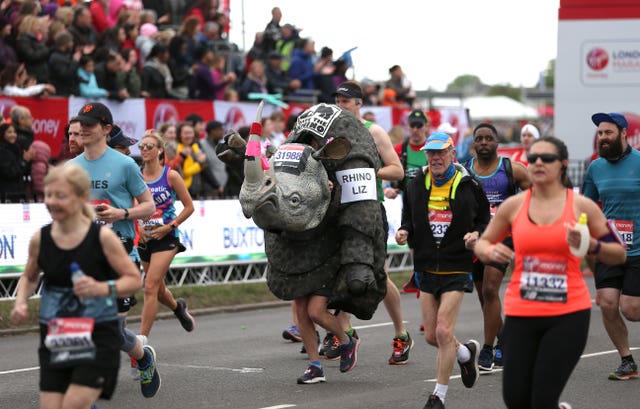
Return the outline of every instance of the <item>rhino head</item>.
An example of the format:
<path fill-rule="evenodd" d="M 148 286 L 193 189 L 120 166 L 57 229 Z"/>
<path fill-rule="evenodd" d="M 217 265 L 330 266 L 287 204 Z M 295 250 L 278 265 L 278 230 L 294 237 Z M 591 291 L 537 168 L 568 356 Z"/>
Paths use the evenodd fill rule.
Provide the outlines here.
<path fill-rule="evenodd" d="M 331 200 L 331 187 L 327 173 L 321 160 L 339 160 L 347 155 L 351 146 L 346 138 L 336 138 L 318 150 L 307 144 L 287 143 L 281 145 L 266 165 L 257 148 L 251 148 L 252 143 L 259 144 L 259 137 L 252 133 L 247 144 L 245 160 L 245 177 L 240 193 L 240 201 L 245 217 L 252 217 L 256 224 L 263 229 L 271 231 L 285 231 L 300 232 L 309 230 L 318 226 L 324 218 Z"/>

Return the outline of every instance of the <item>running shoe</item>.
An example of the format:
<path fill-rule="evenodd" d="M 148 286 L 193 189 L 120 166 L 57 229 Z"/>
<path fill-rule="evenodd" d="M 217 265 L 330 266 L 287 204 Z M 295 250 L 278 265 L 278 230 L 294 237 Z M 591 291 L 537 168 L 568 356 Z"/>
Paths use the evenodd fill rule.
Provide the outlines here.
<path fill-rule="evenodd" d="M 503 366 L 503 350 L 501 345 L 497 344 L 495 348 L 494 354 L 493 365 L 494 368 L 502 368 Z"/>
<path fill-rule="evenodd" d="M 326 352 L 326 351 L 331 345 L 333 341 L 333 334 L 329 332 L 327 332 L 323 340 L 320 348 L 319 353 L 320 356 L 324 356 Z"/>
<path fill-rule="evenodd" d="M 195 323 L 194 319 L 189 312 L 185 301 L 183 298 L 179 298 L 175 301 L 177 301 L 178 306 L 174 312 L 175 315 L 184 329 L 188 332 L 194 331 Z"/>
<path fill-rule="evenodd" d="M 560 408 L 558 409 L 572 409 L 572 407 L 569 403 L 565 402 L 560 402 L 558 407 Z"/>
<path fill-rule="evenodd" d="M 289 340 L 293 342 L 302 342 L 302 337 L 297 326 L 296 325 L 292 325 L 284 330 L 282 333 L 282 337 L 286 340 Z"/>
<path fill-rule="evenodd" d="M 140 379 L 137 366 L 137 361 L 132 357 L 130 357 L 130 368 L 131 378 L 132 380 L 137 381 Z"/>
<path fill-rule="evenodd" d="M 632 361 L 624 360 L 618 368 L 614 372 L 609 375 L 608 379 L 613 380 L 623 380 L 636 379 L 639 377 L 636 363 Z"/>
<path fill-rule="evenodd" d="M 161 384 L 160 374 L 157 370 L 156 354 L 154 348 L 148 345 L 143 347 L 144 353 L 149 355 L 149 361 L 145 368 L 138 366 L 138 369 L 142 395 L 146 398 L 150 398 L 154 396 L 160 388 Z"/>
<path fill-rule="evenodd" d="M 428 400 L 423 409 L 444 409 L 445 407 L 443 403 L 438 396 L 437 396 L 433 394 L 429 396 Z"/>
<path fill-rule="evenodd" d="M 405 341 L 398 337 L 395 337 L 392 344 L 393 350 L 392 354 L 388 361 L 389 365 L 403 365 L 409 362 L 409 351 L 413 348 L 414 342 L 407 331 L 407 340 Z"/>
<path fill-rule="evenodd" d="M 318 367 L 314 365 L 310 365 L 304 372 L 302 376 L 297 379 L 297 384 L 312 384 L 326 381 L 323 371 L 323 369 Z"/>
<path fill-rule="evenodd" d="M 467 362 L 463 363 L 458 362 L 461 372 L 461 378 L 464 386 L 468 388 L 472 388 L 476 382 L 479 376 L 478 365 L 478 349 L 480 348 L 479 343 L 475 340 L 470 340 L 464 345 L 469 349 L 471 354 L 470 358 Z"/>
<path fill-rule="evenodd" d="M 478 366 L 481 373 L 491 372 L 494 366 L 494 354 L 493 347 L 485 344 L 480 351 L 478 361 Z"/>
<path fill-rule="evenodd" d="M 328 347 L 324 351 L 324 358 L 327 360 L 336 360 L 340 359 L 341 352 L 340 351 L 340 342 L 338 337 L 332 334 L 330 338 Z"/>
<path fill-rule="evenodd" d="M 347 335 L 350 341 L 346 344 L 340 345 L 340 371 L 344 373 L 351 370 L 356 365 L 357 361 L 357 351 L 359 344 L 360 340 L 351 336 Z"/>

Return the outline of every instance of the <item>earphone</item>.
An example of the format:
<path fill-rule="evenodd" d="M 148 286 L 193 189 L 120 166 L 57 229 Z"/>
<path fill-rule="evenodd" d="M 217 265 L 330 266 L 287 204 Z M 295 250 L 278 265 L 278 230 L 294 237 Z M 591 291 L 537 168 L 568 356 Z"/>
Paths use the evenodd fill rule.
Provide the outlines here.
<path fill-rule="evenodd" d="M 355 106 L 360 105 L 360 99 L 356 98 L 355 101 L 355 105 L 357 105 Z"/>

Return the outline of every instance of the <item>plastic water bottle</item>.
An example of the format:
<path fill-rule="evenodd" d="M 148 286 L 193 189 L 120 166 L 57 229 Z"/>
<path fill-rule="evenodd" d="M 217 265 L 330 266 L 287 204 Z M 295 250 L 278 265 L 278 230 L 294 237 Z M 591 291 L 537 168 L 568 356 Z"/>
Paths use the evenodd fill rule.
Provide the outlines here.
<path fill-rule="evenodd" d="M 71 272 L 71 279 L 74 284 L 81 278 L 87 276 L 81 269 L 78 263 L 72 262 L 70 266 Z M 80 302 L 85 306 L 89 305 L 93 303 L 94 299 L 93 297 L 79 297 Z"/>
<path fill-rule="evenodd" d="M 570 250 L 572 254 L 578 257 L 582 257 L 587 254 L 589 246 L 590 240 L 590 236 L 589 229 L 587 223 L 587 216 L 585 213 L 581 213 L 578 222 L 574 227 L 576 229 L 580 232 L 581 238 L 579 247 L 577 248 L 570 246 Z"/>

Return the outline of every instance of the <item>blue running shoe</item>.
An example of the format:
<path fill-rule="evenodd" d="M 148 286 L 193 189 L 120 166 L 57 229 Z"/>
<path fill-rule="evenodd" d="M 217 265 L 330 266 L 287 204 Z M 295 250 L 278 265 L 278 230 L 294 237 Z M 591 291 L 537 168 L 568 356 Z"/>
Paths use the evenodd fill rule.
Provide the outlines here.
<path fill-rule="evenodd" d="M 154 396 L 160 388 L 161 384 L 161 379 L 158 371 L 157 370 L 156 353 L 152 346 L 147 345 L 143 347 L 144 351 L 149 357 L 149 361 L 145 368 L 138 366 L 138 370 L 140 381 L 142 395 L 146 398 L 150 398 Z"/>
<path fill-rule="evenodd" d="M 478 359 L 478 365 L 480 373 L 487 373 L 492 371 L 494 364 L 494 354 L 493 347 L 485 344 L 480 351 Z"/>
<path fill-rule="evenodd" d="M 296 325 L 292 325 L 284 330 L 282 334 L 282 336 L 285 340 L 289 340 L 293 342 L 302 342 L 302 337 L 297 326 Z"/>

